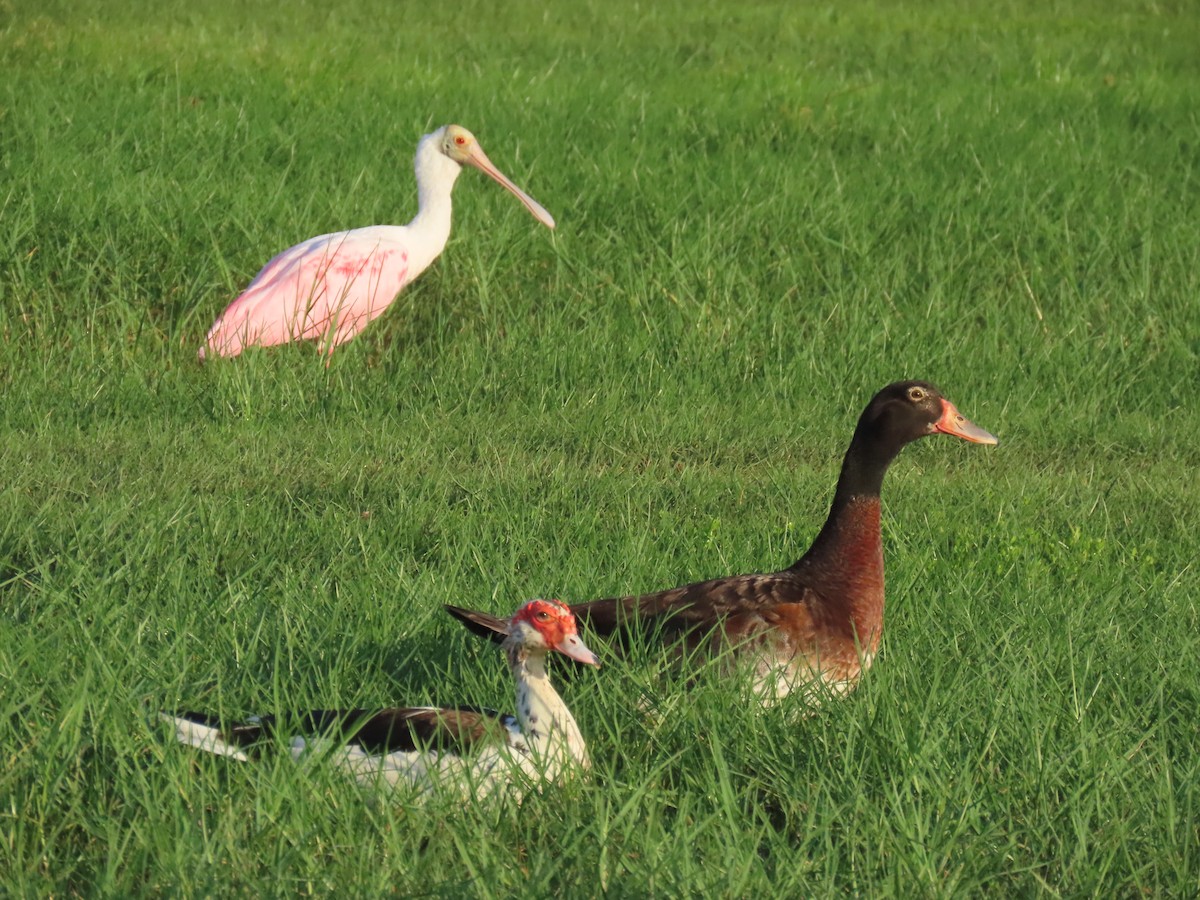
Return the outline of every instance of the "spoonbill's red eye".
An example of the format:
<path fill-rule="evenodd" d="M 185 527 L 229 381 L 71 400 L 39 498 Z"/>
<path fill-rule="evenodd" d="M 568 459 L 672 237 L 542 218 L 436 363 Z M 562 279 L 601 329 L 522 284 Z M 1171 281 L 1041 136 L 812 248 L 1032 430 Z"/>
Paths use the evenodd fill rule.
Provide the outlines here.
<path fill-rule="evenodd" d="M 455 137 L 455 143 L 460 146 L 464 146 L 467 142 L 466 138 L 460 135 Z"/>

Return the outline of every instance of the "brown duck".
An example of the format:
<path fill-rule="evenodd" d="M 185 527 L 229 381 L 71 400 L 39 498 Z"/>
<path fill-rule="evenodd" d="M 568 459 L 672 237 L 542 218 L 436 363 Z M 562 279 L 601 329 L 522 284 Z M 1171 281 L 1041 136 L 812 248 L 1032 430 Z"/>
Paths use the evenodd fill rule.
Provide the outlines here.
<path fill-rule="evenodd" d="M 595 600 L 570 606 L 578 620 L 602 636 L 625 637 L 632 629 L 667 640 L 692 659 L 727 651 L 751 664 L 756 694 L 767 704 L 798 689 L 812 705 L 824 696 L 851 691 L 877 651 L 883 627 L 884 570 L 880 521 L 880 490 L 888 466 L 906 444 L 930 434 L 949 434 L 977 444 L 997 444 L 997 438 L 968 420 L 928 382 L 906 381 L 890 384 L 875 395 L 861 415 L 843 462 L 829 516 L 809 550 L 791 566 L 775 573 L 728 576 L 646 595 Z M 502 642 L 507 622 L 491 615 L 447 605 L 446 609 L 474 632 Z"/>

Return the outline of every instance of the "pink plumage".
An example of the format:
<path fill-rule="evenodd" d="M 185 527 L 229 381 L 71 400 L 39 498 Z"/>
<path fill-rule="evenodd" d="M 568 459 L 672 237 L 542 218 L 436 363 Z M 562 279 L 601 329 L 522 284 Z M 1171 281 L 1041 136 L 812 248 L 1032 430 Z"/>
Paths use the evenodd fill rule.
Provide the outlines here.
<path fill-rule="evenodd" d="M 299 340 L 315 340 L 329 357 L 337 346 L 351 339 L 390 306 L 400 292 L 439 256 L 450 234 L 452 188 L 464 164 L 477 167 L 514 194 L 539 221 L 551 228 L 556 224 L 548 212 L 507 178 L 491 162 L 468 130 L 449 124 L 421 138 L 415 159 L 419 214 L 406 226 L 372 226 L 311 238 L 277 255 L 261 270 L 245 291 L 217 318 L 198 353 L 203 360 L 208 352 L 234 357 L 250 346 L 269 346 Z"/>

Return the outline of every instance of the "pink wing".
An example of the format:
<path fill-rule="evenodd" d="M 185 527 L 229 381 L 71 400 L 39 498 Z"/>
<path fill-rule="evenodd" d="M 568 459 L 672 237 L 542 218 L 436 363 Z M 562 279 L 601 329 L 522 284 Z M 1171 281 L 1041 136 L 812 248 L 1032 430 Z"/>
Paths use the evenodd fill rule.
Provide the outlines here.
<path fill-rule="evenodd" d="M 268 346 L 298 340 L 319 340 L 327 353 L 351 338 L 392 303 L 409 279 L 409 255 L 402 241 L 379 228 L 365 228 L 312 238 L 275 256 L 259 273 L 243 293 L 229 305 L 212 326 L 200 351 L 201 359 L 208 350 L 224 356 L 234 356 L 251 346 Z"/>

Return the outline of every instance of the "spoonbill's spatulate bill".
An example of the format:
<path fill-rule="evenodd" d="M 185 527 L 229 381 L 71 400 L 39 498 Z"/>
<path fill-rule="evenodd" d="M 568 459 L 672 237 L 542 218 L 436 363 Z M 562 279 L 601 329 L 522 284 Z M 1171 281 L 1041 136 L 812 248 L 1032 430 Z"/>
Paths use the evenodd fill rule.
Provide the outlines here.
<path fill-rule="evenodd" d="M 315 237 L 294 246 L 273 258 L 215 321 L 198 353 L 201 360 L 209 353 L 234 357 L 250 346 L 268 346 L 300 340 L 316 340 L 329 355 L 387 309 L 401 291 L 438 257 L 446 244 L 451 229 L 451 192 L 463 165 L 471 165 L 487 174 L 518 198 L 534 217 L 551 229 L 556 225 L 551 215 L 496 168 L 470 132 L 458 125 L 446 125 L 420 139 L 415 156 L 419 214 L 406 226 L 372 226 Z"/>
<path fill-rule="evenodd" d="M 901 449 L 910 442 L 932 434 L 946 434 L 977 444 L 996 444 L 998 439 L 963 416 L 933 385 L 918 380 L 892 383 L 876 393 L 861 415 L 845 456 L 828 518 L 807 552 L 789 568 L 773 573 L 724 577 L 640 596 L 595 600 L 570 607 L 580 622 L 600 635 L 619 637 L 639 627 L 662 636 L 691 658 L 730 651 L 750 665 L 757 696 L 766 705 L 795 691 L 814 706 L 826 695 L 849 693 L 876 654 L 883 629 L 884 579 L 880 494 L 885 472 Z M 447 610 L 474 632 L 502 641 L 504 621 L 484 613 L 448 606 Z"/>
<path fill-rule="evenodd" d="M 407 789 L 422 794 L 441 792 L 481 798 L 503 791 L 518 800 L 531 784 L 557 782 L 590 765 L 586 745 L 574 718 L 548 679 L 545 663 L 548 653 L 559 652 L 583 664 L 598 666 L 599 661 L 578 636 L 576 621 L 566 605 L 554 600 L 530 600 L 509 619 L 498 622 L 503 632 L 503 647 L 516 689 L 516 716 L 475 708 L 412 708 L 317 710 L 289 715 L 256 717 L 224 727 L 212 717 L 196 713 L 159 714 L 173 726 L 177 741 L 225 757 L 246 761 L 268 752 L 283 737 L 295 759 L 322 756 L 366 785 Z"/>

